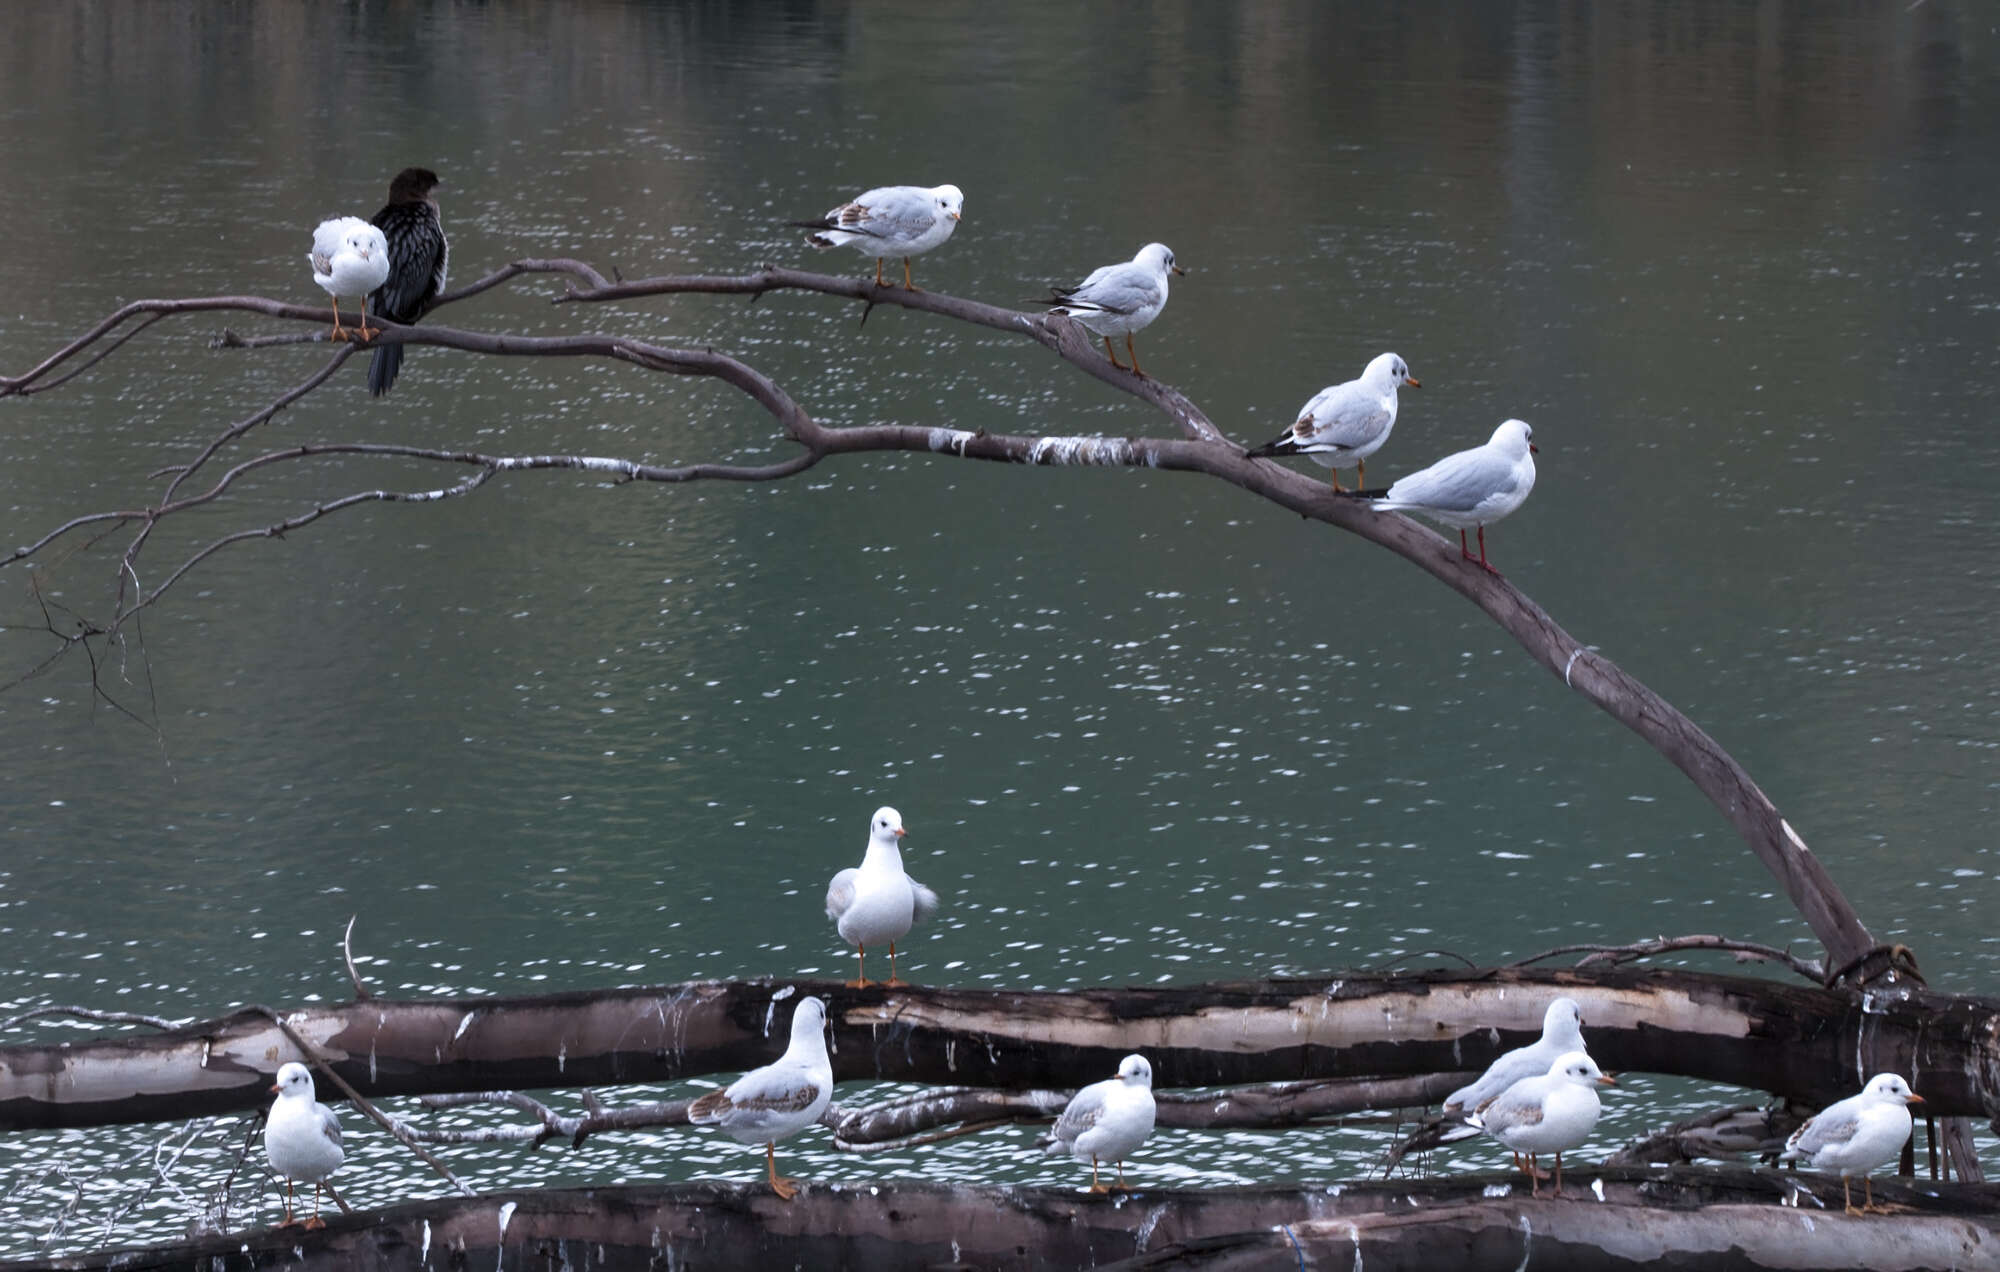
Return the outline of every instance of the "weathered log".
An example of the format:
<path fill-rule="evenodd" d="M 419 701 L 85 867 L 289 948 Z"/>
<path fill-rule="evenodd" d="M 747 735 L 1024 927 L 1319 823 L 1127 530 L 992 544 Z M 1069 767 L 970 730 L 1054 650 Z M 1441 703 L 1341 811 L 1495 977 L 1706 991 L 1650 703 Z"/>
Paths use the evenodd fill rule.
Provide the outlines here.
<path fill-rule="evenodd" d="M 1571 1169 L 1572 1199 L 1532 1199 L 1498 1175 L 1381 1185 L 1147 1190 L 1102 1199 L 1074 1189 L 981 1187 L 916 1181 L 832 1186 L 811 1183 L 788 1205 L 762 1185 L 700 1182 L 641 1187 L 523 1191 L 416 1203 L 331 1219 L 321 1232 L 261 1230 L 167 1246 L 53 1259 L 35 1266 L 80 1272 L 283 1267 L 308 1272 L 371 1268 L 584 1268 L 604 1272 L 672 1267 L 872 1269 L 1104 1267 L 1298 1268 L 1303 1255 L 1313 1266 L 1370 1269 L 1650 1268 L 1653 1272 L 1782 1267 L 1914 1272 L 1918 1269 L 1993 1267 L 2000 1258 L 2000 1188 L 1878 1182 L 1874 1194 L 1896 1212 L 1854 1219 L 1840 1214 L 1838 1184 L 1771 1170 Z"/>
<path fill-rule="evenodd" d="M 1559 992 L 1581 1001 L 1592 1052 L 1607 1069 L 1634 1069 L 1730 1083 L 1819 1104 L 1852 1092 L 1869 1073 L 1890 1068 L 1909 1076 L 1937 1115 L 2000 1115 L 2000 1000 L 1912 989 L 1854 991 L 1683 971 L 1622 969 L 1441 971 L 1053 993 L 920 987 L 852 989 L 831 982 L 713 982 L 508 999 L 366 1002 L 301 1009 L 287 1019 L 369 1096 L 659 1082 L 743 1070 L 769 1059 L 797 993 L 821 994 L 829 1001 L 836 1077 L 1006 1088 L 1075 1087 L 1110 1072 L 1125 1051 L 1144 1050 L 1162 1088 L 1344 1077 L 1399 1077 L 1472 1069 L 1537 1035 L 1545 1002 Z M 265 1100 L 269 1074 L 296 1051 L 267 1017 L 244 1013 L 163 1034 L 0 1050 L 0 1130 L 192 1117 L 253 1108 Z"/>

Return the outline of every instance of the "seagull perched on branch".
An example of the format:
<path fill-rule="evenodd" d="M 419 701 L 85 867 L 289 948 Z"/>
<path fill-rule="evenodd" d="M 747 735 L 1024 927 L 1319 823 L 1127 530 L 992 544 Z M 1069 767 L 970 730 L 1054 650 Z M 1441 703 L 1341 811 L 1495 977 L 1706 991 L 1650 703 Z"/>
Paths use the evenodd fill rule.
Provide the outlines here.
<path fill-rule="evenodd" d="M 1131 261 L 1098 268 L 1073 287 L 1052 287 L 1050 299 L 1036 303 L 1051 304 L 1050 313 L 1068 316 L 1103 339 L 1110 361 L 1120 369 L 1128 369 L 1143 377 L 1136 356 L 1133 334 L 1151 324 L 1158 317 L 1169 297 L 1169 275 L 1185 275 L 1187 271 L 1177 265 L 1173 252 L 1163 244 L 1151 243 L 1142 248 Z M 1124 333 L 1131 362 L 1129 369 L 1117 359 L 1111 336 Z"/>
<path fill-rule="evenodd" d="M 1139 1147 L 1151 1133 L 1155 1123 L 1156 1107 L 1152 1089 L 1152 1069 L 1143 1056 L 1131 1053 L 1122 1059 L 1115 1077 L 1085 1086 L 1070 1100 L 1047 1137 L 1039 1141 L 1047 1155 L 1067 1155 L 1092 1164 L 1091 1193 L 1109 1192 L 1098 1180 L 1098 1163 L 1107 1160 L 1117 1163 L 1117 1188 L 1124 1189 L 1121 1160 Z"/>
<path fill-rule="evenodd" d="M 359 217 L 345 216 L 322 221 L 314 231 L 314 246 L 308 258 L 315 282 L 333 298 L 334 322 L 330 340 L 348 340 L 350 331 L 341 325 L 338 302 L 341 295 L 361 298 L 361 324 L 351 337 L 365 342 L 379 332 L 367 325 L 367 298 L 389 275 L 391 260 L 383 231 Z"/>
<path fill-rule="evenodd" d="M 895 942 L 909 933 L 915 922 L 928 919 L 938 908 L 938 894 L 904 874 L 899 842 L 906 832 L 897 809 L 885 806 L 876 810 L 871 822 L 870 837 L 861 867 L 841 869 L 831 881 L 826 897 L 826 915 L 835 921 L 840 937 L 858 949 L 858 971 L 853 987 L 866 987 L 865 954 L 866 944 L 888 945 L 890 964 L 889 986 L 900 984 L 895 972 Z"/>
<path fill-rule="evenodd" d="M 911 278 L 911 259 L 944 244 L 961 220 L 964 196 L 956 185 L 947 184 L 936 187 L 894 186 L 872 189 L 828 211 L 820 220 L 791 222 L 795 226 L 816 230 L 806 240 L 820 249 L 847 245 L 876 258 L 875 286 L 887 286 L 881 272 L 886 257 L 902 256 L 905 275 L 904 289 L 916 291 Z"/>
<path fill-rule="evenodd" d="M 1454 453 L 1425 469 L 1401 478 L 1385 490 L 1345 492 L 1354 497 L 1375 501 L 1371 506 L 1380 511 L 1411 511 L 1460 530 L 1462 560 L 1473 560 L 1465 540 L 1465 529 L 1477 527 L 1480 553 L 1476 561 L 1487 571 L 1497 574 L 1486 558 L 1484 527 L 1511 514 L 1525 502 L 1536 481 L 1532 428 L 1524 421 L 1512 419 L 1502 422 L 1486 445 Z"/>
<path fill-rule="evenodd" d="M 1924 1102 L 1897 1073 L 1884 1073 L 1872 1078 L 1858 1095 L 1839 1100 L 1805 1122 L 1788 1140 L 1780 1161 L 1806 1160 L 1814 1169 L 1838 1173 L 1842 1178 L 1845 1212 L 1850 1215 L 1879 1212 L 1872 1200 L 1872 1183 L 1868 1172 L 1896 1158 L 1913 1131 L 1909 1104 Z M 1858 1209 L 1852 1206 L 1850 1176 L 1858 1174 L 1864 1178 L 1865 1207 Z"/>
<path fill-rule="evenodd" d="M 1524 1168 L 1531 1180 L 1531 1196 L 1537 1196 L 1541 1175 L 1536 1159 L 1540 1153 L 1555 1153 L 1555 1196 L 1562 1196 L 1562 1152 L 1580 1146 L 1589 1136 L 1602 1113 L 1596 1085 L 1616 1085 L 1585 1052 L 1573 1050 L 1557 1058 L 1542 1076 L 1526 1078 L 1513 1084 L 1467 1121 L 1500 1141 L 1517 1155 L 1527 1154 Z"/>
<path fill-rule="evenodd" d="M 401 324 L 415 323 L 447 285 L 448 246 L 434 192 L 441 182 L 430 169 L 411 167 L 399 172 L 391 183 L 389 201 L 371 220 L 386 238 L 391 266 L 388 277 L 373 294 L 377 313 Z M 399 342 L 378 348 L 371 359 L 368 378 L 371 395 L 386 395 L 397 376 L 405 349 Z"/>
<path fill-rule="evenodd" d="M 725 1089 L 702 1095 L 689 1106 L 688 1119 L 694 1125 L 711 1125 L 744 1144 L 765 1143 L 767 1150 L 767 1174 L 773 1190 L 783 1200 L 791 1201 L 798 1191 L 797 1182 L 775 1174 L 775 1143 L 816 1123 L 830 1101 L 834 1079 L 824 1037 L 825 1005 L 819 998 L 803 998 L 793 1013 L 789 1046 L 779 1060 L 745 1074 Z"/>
<path fill-rule="evenodd" d="M 311 1182 L 315 1187 L 313 1217 L 302 1225 L 309 1230 L 325 1226 L 318 1214 L 322 1183 L 344 1160 L 341 1130 L 335 1113 L 316 1101 L 313 1079 L 305 1064 L 290 1061 L 279 1068 L 272 1090 L 277 1096 L 264 1126 L 265 1151 L 272 1171 L 286 1179 L 286 1211 L 283 1226 L 294 1225 L 293 1184 Z"/>
<path fill-rule="evenodd" d="M 1342 490 L 1337 469 L 1351 462 L 1357 466 L 1357 488 L 1365 483 L 1365 459 L 1381 448 L 1393 429 L 1398 413 L 1398 385 L 1421 386 L 1403 359 L 1394 353 L 1383 353 L 1372 360 L 1357 379 L 1324 388 L 1305 404 L 1296 423 L 1272 441 L 1246 454 L 1246 458 L 1306 455 L 1328 470 L 1333 489 Z"/>

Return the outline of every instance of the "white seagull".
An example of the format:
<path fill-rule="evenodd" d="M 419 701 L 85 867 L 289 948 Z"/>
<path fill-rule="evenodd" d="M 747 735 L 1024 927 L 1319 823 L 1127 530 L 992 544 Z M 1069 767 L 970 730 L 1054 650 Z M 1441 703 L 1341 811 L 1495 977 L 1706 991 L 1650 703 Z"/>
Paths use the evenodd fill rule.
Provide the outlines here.
<path fill-rule="evenodd" d="M 1805 1122 L 1788 1140 L 1780 1160 L 1806 1160 L 1814 1169 L 1841 1174 L 1846 1214 L 1876 1213 L 1869 1171 L 1896 1158 L 1913 1130 L 1909 1104 L 1924 1102 L 1897 1073 L 1883 1073 L 1871 1079 L 1859 1094 L 1840 1100 Z M 1858 1174 L 1864 1178 L 1865 1206 L 1858 1210 L 1852 1205 L 1850 1176 Z"/>
<path fill-rule="evenodd" d="M 833 877 L 826 895 L 826 914 L 836 922 L 839 935 L 858 950 L 858 971 L 853 987 L 866 987 L 865 952 L 867 944 L 887 945 L 890 959 L 889 985 L 900 984 L 895 972 L 895 942 L 908 934 L 915 922 L 928 919 L 938 908 L 938 894 L 905 875 L 898 841 L 907 833 L 897 810 L 884 806 L 873 815 L 868 846 L 861 867 L 843 869 Z"/>
<path fill-rule="evenodd" d="M 744 1144 L 765 1143 L 767 1150 L 767 1176 L 775 1194 L 789 1202 L 798 1192 L 797 1181 L 775 1174 L 775 1143 L 816 1123 L 830 1101 L 834 1079 L 824 1037 L 825 1007 L 820 998 L 803 998 L 793 1013 L 789 1047 L 777 1061 L 747 1073 L 721 1091 L 713 1091 L 693 1101 L 688 1110 L 690 1124 L 711 1125 Z"/>
<path fill-rule="evenodd" d="M 851 201 L 831 209 L 818 221 L 797 221 L 790 224 L 818 231 L 806 237 L 815 247 L 826 248 L 848 245 L 876 258 L 876 286 L 887 286 L 881 272 L 886 257 L 902 256 L 906 290 L 915 290 L 910 273 L 910 260 L 945 243 L 961 220 L 964 196 L 956 185 L 947 184 L 936 187 L 892 186 L 868 190 Z"/>
<path fill-rule="evenodd" d="M 1560 997 L 1551 1002 L 1545 1011 L 1541 1036 L 1536 1042 L 1509 1051 L 1494 1060 L 1476 1081 L 1450 1094 L 1443 1102 L 1446 1114 L 1470 1114 L 1478 1111 L 1519 1080 L 1546 1074 L 1555 1059 L 1569 1052 L 1586 1050 L 1580 1031 L 1581 1014 L 1579 1005 L 1572 998 Z"/>
<path fill-rule="evenodd" d="M 1524 421 L 1512 419 L 1502 422 L 1486 445 L 1451 454 L 1429 467 L 1399 479 L 1385 490 L 1352 492 L 1358 497 L 1373 500 L 1372 507 L 1380 511 L 1412 511 L 1460 531 L 1462 559 L 1471 560 L 1464 531 L 1477 526 L 1480 551 L 1478 563 L 1489 572 L 1498 573 L 1487 561 L 1483 529 L 1517 510 L 1531 493 L 1536 477 L 1531 427 Z"/>
<path fill-rule="evenodd" d="M 380 331 L 367 326 L 367 296 L 386 281 L 391 263 L 384 232 L 360 217 L 345 216 L 322 221 L 315 230 L 313 251 L 308 256 L 315 282 L 332 297 L 335 318 L 331 340 L 370 339 Z M 341 325 L 337 299 L 342 295 L 361 297 L 362 322 L 355 336 Z"/>
<path fill-rule="evenodd" d="M 1151 243 L 1142 248 L 1131 261 L 1098 268 L 1073 288 L 1054 287 L 1048 301 L 1050 313 L 1066 315 L 1103 338 L 1111 363 L 1121 369 L 1129 369 L 1116 358 L 1111 336 L 1124 333 L 1133 372 L 1141 376 L 1132 335 L 1156 320 L 1168 299 L 1170 274 L 1185 275 L 1186 271 L 1176 264 L 1173 252 L 1163 244 Z"/>
<path fill-rule="evenodd" d="M 278 1096 L 268 1115 L 264 1133 L 266 1155 L 272 1171 L 286 1179 L 286 1210 L 283 1226 L 294 1225 L 293 1184 L 309 1182 L 315 1185 L 314 1216 L 302 1226 L 311 1230 L 325 1226 L 318 1214 L 322 1182 L 345 1160 L 340 1125 L 332 1110 L 316 1101 L 313 1079 L 305 1064 L 290 1061 L 279 1068 L 272 1090 Z"/>
<path fill-rule="evenodd" d="M 1595 1127 L 1602 1110 L 1595 1085 L 1616 1085 L 1613 1079 L 1602 1073 L 1586 1053 L 1573 1050 L 1557 1058 L 1543 1076 L 1526 1078 L 1515 1083 L 1468 1120 L 1509 1148 L 1517 1155 L 1527 1154 L 1526 1170 L 1531 1180 L 1531 1195 L 1537 1196 L 1541 1173 L 1535 1160 L 1540 1153 L 1555 1153 L 1555 1196 L 1562 1196 L 1562 1152 L 1582 1144 Z"/>
<path fill-rule="evenodd" d="M 1250 457 L 1305 455 L 1328 469 L 1333 488 L 1341 491 L 1337 469 L 1352 462 L 1357 468 L 1357 488 L 1365 483 L 1365 460 L 1387 442 L 1398 415 L 1398 385 L 1421 386 L 1402 358 L 1392 352 L 1374 357 L 1357 379 L 1326 387 L 1305 404 L 1296 423 L 1272 441 L 1245 454 Z"/>
<path fill-rule="evenodd" d="M 1152 1071 L 1149 1062 L 1137 1053 L 1123 1057 L 1115 1077 L 1084 1086 L 1069 1102 L 1048 1136 L 1039 1141 L 1047 1155 L 1067 1155 L 1092 1164 L 1092 1193 L 1109 1192 L 1098 1180 L 1098 1164 L 1105 1159 L 1117 1163 L 1117 1187 L 1123 1190 L 1122 1159 L 1138 1148 L 1150 1134 L 1155 1124 L 1156 1106 L 1151 1087 Z"/>

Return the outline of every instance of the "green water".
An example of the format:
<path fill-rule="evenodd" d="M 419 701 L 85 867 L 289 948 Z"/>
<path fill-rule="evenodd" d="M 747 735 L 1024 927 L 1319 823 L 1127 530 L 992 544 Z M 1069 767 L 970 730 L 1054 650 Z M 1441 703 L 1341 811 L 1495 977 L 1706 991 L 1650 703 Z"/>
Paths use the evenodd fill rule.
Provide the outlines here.
<path fill-rule="evenodd" d="M 1271 437 L 1313 392 L 1393 348 L 1422 380 L 1370 475 L 1389 479 L 1525 417 L 1542 451 L 1534 498 L 1488 536 L 1495 563 L 1571 630 L 1688 711 L 1744 763 L 1806 837 L 1878 936 L 1914 945 L 1935 985 L 1992 992 L 2000 979 L 1992 845 L 2000 682 L 1988 653 L 1996 552 L 1996 37 L 1977 9 L 1944 3 L 1824 12 L 1740 5 L 916 5 L 22 5 L 0 16 L 0 224 L 7 226 L 0 371 L 17 373 L 129 298 L 240 292 L 321 305 L 302 260 L 318 218 L 374 211 L 399 166 L 436 168 L 457 283 L 518 257 L 573 255 L 628 276 L 784 264 L 860 273 L 861 256 L 812 253 L 786 225 L 875 183 L 958 183 L 967 198 L 957 237 L 917 265 L 926 287 L 1009 304 L 1161 240 L 1192 270 L 1140 344 L 1145 363 L 1245 443 Z M 819 911 L 826 879 L 858 858 L 876 805 L 903 811 L 910 869 L 946 898 L 905 967 L 922 981 L 1011 986 L 1179 982 L 1414 961 L 1439 948 L 1494 962 L 1559 944 L 1703 930 L 1812 949 L 1810 935 L 1720 816 L 1646 746 L 1541 671 L 1475 612 L 1402 561 L 1214 482 L 1174 473 L 1009 468 L 926 454 L 841 458 L 779 485 L 611 486 L 582 474 L 515 475 L 441 505 L 368 507 L 215 557 L 159 606 L 104 681 L 157 735 L 97 700 L 76 657 L 0 694 L 0 1013 L 63 1002 L 184 1017 L 345 996 L 337 941 L 350 914 L 368 977 L 390 994 L 502 993 L 716 977 L 844 974 L 848 955 Z M 1020 339 L 801 295 L 550 307 L 557 284 L 526 280 L 439 315 L 475 330 L 625 332 L 747 358 L 828 423 L 890 422 L 1014 433 L 1167 433 L 1169 424 Z M 723 387 L 610 366 L 415 350 L 390 398 L 369 400 L 359 366 L 264 429 L 249 449 L 335 439 L 749 464 L 790 455 L 767 418 Z M 142 504 L 159 469 L 310 373 L 324 348 L 210 351 L 216 331 L 278 329 L 236 314 L 163 323 L 60 392 L 0 404 L 6 538 L 21 544 L 76 513 Z M 6 1253 L 160 1239 L 179 1232 L 227 1170 L 242 1122 L 13 1137 L 0 1191 Z M 754 1174 L 753 1154 L 709 1135 L 597 1137 L 580 1153 L 453 1150 L 474 1185 Z M 1156 1136 L 1133 1172 L 1149 1183 L 1351 1177 L 1375 1158 L 1371 1132 Z M 261 477 L 148 548 L 147 583 L 210 538 L 358 489 L 441 485 L 436 471 L 346 459 Z M 803 1176 L 1072 1180 L 1014 1131 L 894 1156 L 844 1158 L 811 1133 L 787 1154 Z M 115 547 L 0 573 L 0 671 L 20 677 L 50 651 L 35 594 L 93 613 L 115 587 Z M 435 1178 L 351 1114 L 347 1196 L 366 1206 L 435 1192 Z M 1610 1106 L 1592 1150 L 1735 1095 L 1638 1077 Z M 158 1144 L 187 1137 L 172 1180 L 140 1198 Z M 37 1021 L 6 1041 L 84 1037 L 96 1027 Z"/>

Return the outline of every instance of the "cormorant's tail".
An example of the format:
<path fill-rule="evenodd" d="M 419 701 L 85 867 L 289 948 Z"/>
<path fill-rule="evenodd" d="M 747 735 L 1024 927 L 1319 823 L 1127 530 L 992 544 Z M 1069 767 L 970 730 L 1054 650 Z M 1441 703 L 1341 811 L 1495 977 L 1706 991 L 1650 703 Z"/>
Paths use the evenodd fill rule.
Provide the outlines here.
<path fill-rule="evenodd" d="M 386 394 L 396 380 L 403 357 L 404 348 L 401 343 L 382 345 L 372 354 L 368 375 L 368 384 L 371 395 L 379 397 Z"/>
<path fill-rule="evenodd" d="M 1335 492 L 1343 497 L 1372 500 L 1380 500 L 1386 498 L 1389 493 L 1389 488 L 1374 488 L 1376 489 L 1342 490 Z"/>

